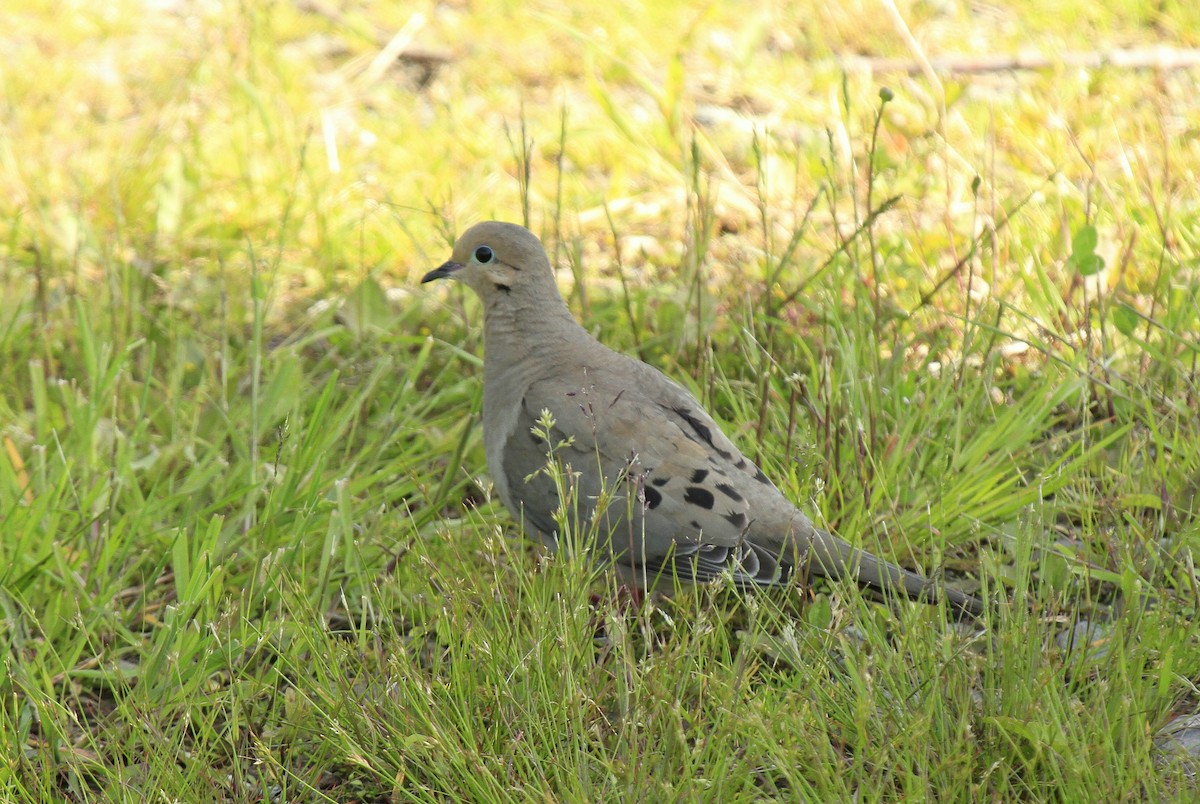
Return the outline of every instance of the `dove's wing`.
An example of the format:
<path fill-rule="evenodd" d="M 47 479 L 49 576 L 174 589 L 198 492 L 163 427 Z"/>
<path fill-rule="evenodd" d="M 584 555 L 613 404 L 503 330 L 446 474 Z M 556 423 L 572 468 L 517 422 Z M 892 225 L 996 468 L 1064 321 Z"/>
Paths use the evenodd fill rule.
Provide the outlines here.
<path fill-rule="evenodd" d="M 729 570 L 738 583 L 760 585 L 782 581 L 795 557 L 783 557 L 784 542 L 761 544 L 748 537 L 754 526 L 750 491 L 768 490 L 776 508 L 785 507 L 798 514 L 770 483 L 718 430 L 707 416 L 651 399 L 633 382 L 616 388 L 602 378 L 587 375 L 574 387 L 557 378 L 532 384 L 521 402 L 514 430 L 505 444 L 502 462 L 509 492 L 526 522 L 548 536 L 559 530 L 554 515 L 559 506 L 558 488 L 549 469 L 552 444 L 555 462 L 575 484 L 575 499 L 567 507 L 594 514 L 599 539 L 606 540 L 616 560 L 652 575 L 667 571 L 684 581 L 703 582 Z M 555 422 L 548 434 L 535 436 L 544 409 Z"/>

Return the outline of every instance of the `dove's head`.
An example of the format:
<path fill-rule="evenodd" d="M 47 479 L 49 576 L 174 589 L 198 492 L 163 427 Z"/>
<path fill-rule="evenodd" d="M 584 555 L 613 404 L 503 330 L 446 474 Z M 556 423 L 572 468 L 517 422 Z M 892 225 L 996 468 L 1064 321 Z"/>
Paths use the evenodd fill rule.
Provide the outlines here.
<path fill-rule="evenodd" d="M 461 281 L 469 286 L 486 302 L 503 299 L 520 300 L 534 300 L 558 297 L 558 292 L 545 250 L 537 237 L 528 230 L 515 224 L 494 221 L 476 224 L 463 233 L 456 242 L 450 260 L 423 276 L 422 283 L 446 277 Z"/>

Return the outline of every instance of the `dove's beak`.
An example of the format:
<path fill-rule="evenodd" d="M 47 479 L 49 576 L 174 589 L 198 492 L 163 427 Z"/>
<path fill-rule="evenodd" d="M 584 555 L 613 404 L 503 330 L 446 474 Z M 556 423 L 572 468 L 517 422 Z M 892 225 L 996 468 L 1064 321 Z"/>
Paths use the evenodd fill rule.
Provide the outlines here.
<path fill-rule="evenodd" d="M 462 263 L 458 263 L 451 261 L 447 261 L 436 269 L 426 274 L 421 280 L 422 284 L 438 279 L 448 277 L 463 267 Z"/>

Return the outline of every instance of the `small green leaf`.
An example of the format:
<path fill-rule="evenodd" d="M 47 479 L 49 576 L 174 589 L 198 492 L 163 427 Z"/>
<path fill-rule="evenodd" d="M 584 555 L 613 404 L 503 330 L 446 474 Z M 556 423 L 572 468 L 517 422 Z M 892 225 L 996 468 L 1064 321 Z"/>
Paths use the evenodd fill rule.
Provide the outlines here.
<path fill-rule="evenodd" d="M 1083 276 L 1091 276 L 1102 270 L 1105 264 L 1103 259 L 1094 253 L 1098 242 L 1098 235 L 1095 227 L 1089 224 L 1082 227 L 1075 234 L 1072 240 L 1072 252 L 1067 262 L 1072 266 Z"/>
<path fill-rule="evenodd" d="M 1138 313 L 1128 304 L 1122 303 L 1111 310 L 1111 317 L 1114 325 L 1118 331 L 1127 336 L 1131 335 L 1136 328 L 1140 320 Z"/>
<path fill-rule="evenodd" d="M 833 618 L 832 607 L 829 598 L 824 596 L 816 597 L 807 609 L 804 618 L 807 624 L 821 631 L 828 630 L 832 624 Z"/>
<path fill-rule="evenodd" d="M 1098 241 L 1098 236 L 1096 228 L 1091 225 L 1086 225 L 1076 232 L 1072 240 L 1072 258 L 1077 259 L 1094 254 Z"/>
<path fill-rule="evenodd" d="M 1079 257 L 1072 255 L 1072 261 L 1080 275 L 1085 276 L 1090 276 L 1098 273 L 1104 268 L 1105 263 L 1103 258 L 1093 253 Z"/>

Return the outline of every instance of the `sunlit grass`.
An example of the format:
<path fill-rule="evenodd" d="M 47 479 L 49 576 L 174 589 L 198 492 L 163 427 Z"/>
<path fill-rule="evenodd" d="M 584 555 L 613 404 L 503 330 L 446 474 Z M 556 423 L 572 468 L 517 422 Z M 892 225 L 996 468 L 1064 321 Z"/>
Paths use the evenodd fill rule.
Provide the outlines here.
<path fill-rule="evenodd" d="M 1176 714 L 1195 712 L 1200 656 L 1195 625 L 1200 451 L 1196 175 L 1198 106 L 1192 73 L 1065 69 L 939 79 L 842 71 L 841 55 L 913 56 L 878 3 L 546 6 L 506 3 L 405 6 L 127 2 L 98 7 L 33 1 L 7 13 L 0 45 L 0 535 L 0 790 L 6 800 L 316 800 L 1191 799 L 1187 768 L 1155 749 L 1154 734 Z M 933 608 L 877 605 L 842 587 L 746 598 L 724 588 L 697 590 L 632 611 L 580 561 L 537 555 L 489 492 L 479 431 L 481 312 L 470 294 L 414 285 L 468 223 L 526 215 L 556 258 L 564 292 L 591 332 L 688 384 L 732 436 L 807 512 L 849 540 L 999 601 L 980 629 L 954 628 Z M 1129 3 L 1062 7 L 899 4 L 914 38 L 930 55 L 1194 43 L 1200 20 L 1190 5 Z M 393 35 L 425 55 L 417 62 L 377 58 Z"/>

